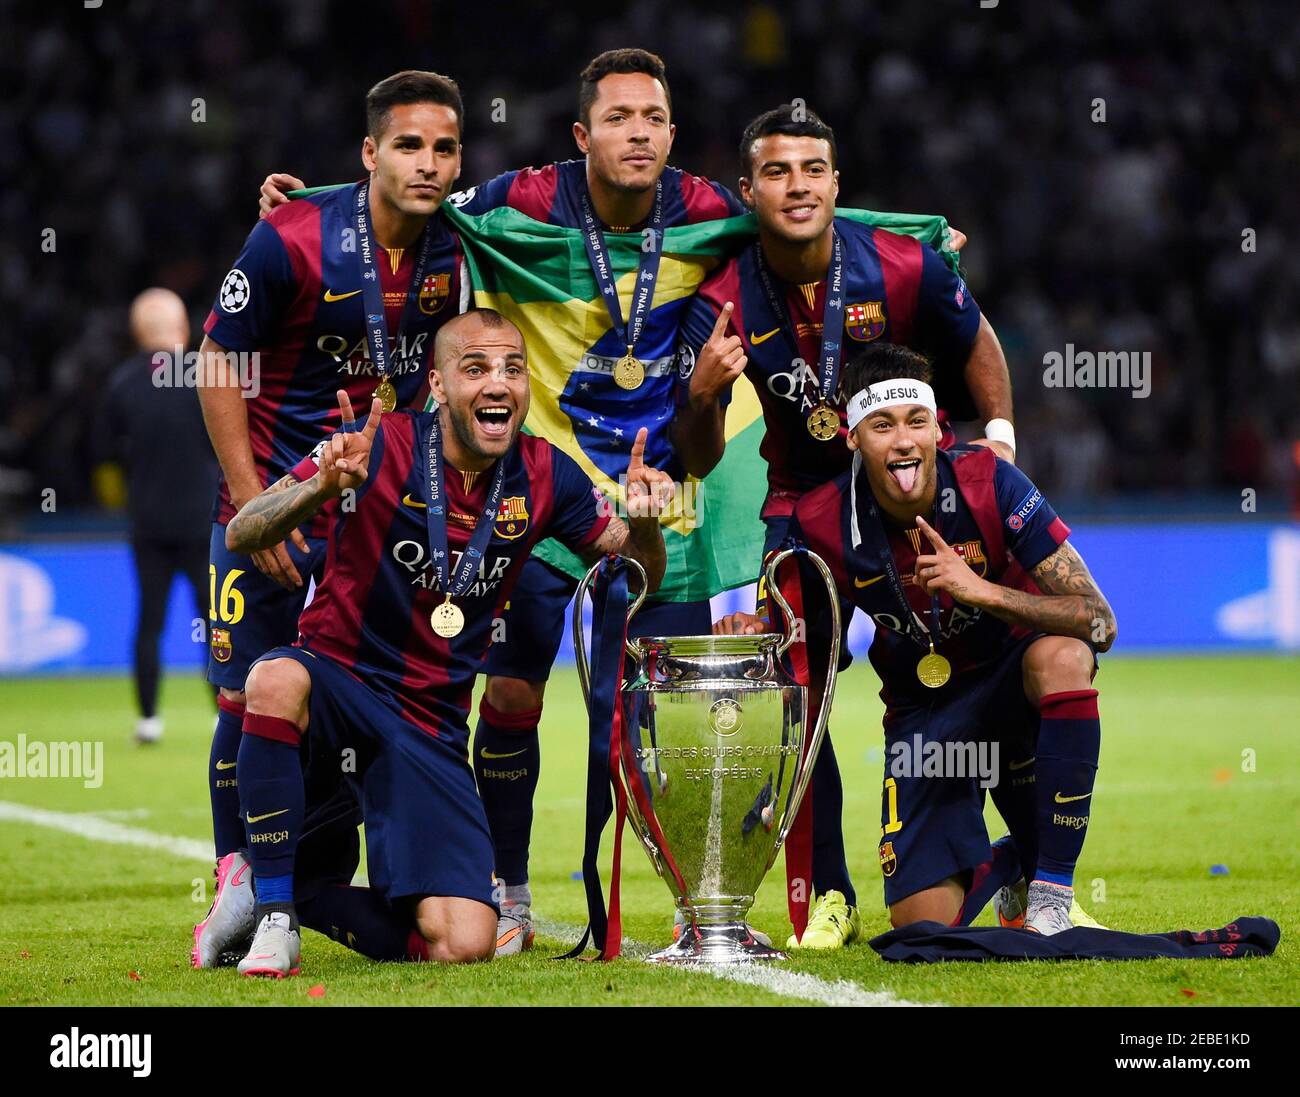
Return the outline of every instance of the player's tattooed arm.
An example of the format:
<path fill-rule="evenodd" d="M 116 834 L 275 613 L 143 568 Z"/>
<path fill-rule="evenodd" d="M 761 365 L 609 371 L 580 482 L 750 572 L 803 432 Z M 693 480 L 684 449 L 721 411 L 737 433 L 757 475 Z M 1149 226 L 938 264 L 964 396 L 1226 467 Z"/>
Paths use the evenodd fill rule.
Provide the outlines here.
<path fill-rule="evenodd" d="M 634 519 L 630 525 L 617 516 L 612 516 L 604 531 L 589 547 L 583 555 L 589 566 L 606 554 L 617 554 L 636 559 L 646 570 L 649 594 L 659 590 L 666 568 L 666 553 L 658 518 Z"/>
<path fill-rule="evenodd" d="M 305 481 L 298 481 L 291 474 L 287 474 L 243 506 L 226 527 L 226 546 L 232 552 L 252 553 L 283 541 L 287 535 L 315 513 L 327 500 L 316 475 Z"/>
<path fill-rule="evenodd" d="M 1117 630 L 1114 614 L 1078 552 L 1066 541 L 1032 570 L 1032 575 L 1042 594 L 1029 594 L 976 576 L 964 560 L 920 517 L 916 523 L 931 542 L 932 552 L 916 558 L 916 580 L 926 594 L 943 590 L 960 603 L 985 610 L 1006 622 L 1050 634 L 1079 638 L 1104 652 L 1112 645 Z"/>
<path fill-rule="evenodd" d="M 381 400 L 374 398 L 366 426 L 360 431 L 354 430 L 355 418 L 346 392 L 340 389 L 337 394 L 343 428 L 330 436 L 316 454 L 317 473 L 302 482 L 288 474 L 245 504 L 226 527 L 226 546 L 231 551 L 250 553 L 278 543 L 330 500 L 360 486 L 367 479 L 370 451 L 382 417 Z"/>
<path fill-rule="evenodd" d="M 1026 602 L 1039 604 L 1027 607 L 1029 617 L 1039 619 L 1047 615 L 1057 622 L 1056 627 L 1034 626 L 1048 633 L 1074 636 L 1092 644 L 1099 650 L 1105 651 L 1113 644 L 1117 630 L 1116 620 L 1112 609 L 1097 585 L 1082 557 L 1067 540 L 1031 571 L 1035 582 L 1043 594 L 1038 596 L 1003 587 L 998 589 L 1011 597 L 1010 604 L 1014 606 Z"/>

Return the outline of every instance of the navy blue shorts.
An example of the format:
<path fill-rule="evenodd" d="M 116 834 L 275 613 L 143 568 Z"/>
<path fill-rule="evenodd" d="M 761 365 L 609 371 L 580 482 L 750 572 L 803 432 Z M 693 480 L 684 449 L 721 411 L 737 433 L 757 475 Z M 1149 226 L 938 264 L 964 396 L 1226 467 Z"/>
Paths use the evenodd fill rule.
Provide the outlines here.
<path fill-rule="evenodd" d="M 210 592 L 215 604 L 209 607 L 209 646 L 208 679 L 214 686 L 243 691 L 249 667 L 271 648 L 294 643 L 298 635 L 298 620 L 305 603 L 311 577 L 319 575 L 325 560 L 326 539 L 309 537 L 310 554 L 304 555 L 289 541 L 288 552 L 303 579 L 303 587 L 290 592 L 257 569 L 250 556 L 229 551 L 225 544 L 226 526 L 213 523 L 210 544 Z"/>
<path fill-rule="evenodd" d="M 351 873 L 345 863 L 331 864 L 330 852 L 341 847 L 346 826 L 356 827 L 331 775 L 341 772 L 365 822 L 368 880 L 390 902 L 426 896 L 464 897 L 496 908 L 493 843 L 468 758 L 446 740 L 434 737 L 406 719 L 339 663 L 300 647 L 285 646 L 268 651 L 262 658 L 292 658 L 307 670 L 312 681 L 305 762 L 308 792 L 305 833 L 319 827 L 321 852 L 312 851 L 313 865 L 296 875 L 295 888 Z"/>
<path fill-rule="evenodd" d="M 571 602 L 579 582 L 533 556 L 525 562 L 504 614 L 504 639 L 491 644 L 481 670 L 489 676 L 516 678 L 531 682 L 544 682 L 548 679 L 565 631 L 571 628 Z M 629 623 L 629 638 L 652 636 L 708 635 L 711 631 L 712 622 L 709 602 L 670 602 L 647 600 Z"/>
<path fill-rule="evenodd" d="M 1034 862 L 1035 810 L 1034 759 L 1040 715 L 1024 694 L 1021 664 L 1025 650 L 1039 635 L 1016 642 L 997 662 L 931 693 L 914 695 L 916 703 L 889 707 L 884 716 L 885 766 L 879 851 L 886 907 L 955 875 L 960 877 L 989 859 L 992 851 L 984 821 L 984 788 L 977 770 L 982 761 L 993 774 L 993 800 L 1008 825 L 1026 866 Z M 965 750 L 966 776 L 925 776 L 926 744 L 975 744 L 976 751 Z M 921 746 L 919 757 L 914 745 L 919 734 Z"/>

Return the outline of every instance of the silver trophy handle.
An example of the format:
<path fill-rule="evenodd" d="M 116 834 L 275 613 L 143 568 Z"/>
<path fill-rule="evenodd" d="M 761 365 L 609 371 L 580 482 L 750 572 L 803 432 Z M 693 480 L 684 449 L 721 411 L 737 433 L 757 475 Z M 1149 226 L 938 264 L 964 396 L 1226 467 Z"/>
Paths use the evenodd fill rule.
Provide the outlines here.
<path fill-rule="evenodd" d="M 769 867 L 787 838 L 811 779 L 815 762 L 826 732 L 836 681 L 841 635 L 838 591 L 828 567 L 821 558 L 808 550 L 805 555 L 817 569 L 825 582 L 830 601 L 831 613 L 831 641 L 826 684 L 816 723 L 805 756 L 810 761 L 800 769 L 782 821 L 779 840 L 776 844 Z M 784 654 L 795 642 L 796 631 L 794 614 L 775 582 L 777 567 L 796 551 L 792 549 L 784 549 L 773 556 L 767 566 L 765 574 L 769 596 L 777 601 L 791 627 L 777 649 L 777 655 Z"/>
<path fill-rule="evenodd" d="M 592 566 L 581 581 L 575 594 L 572 627 L 576 666 L 585 704 L 589 708 L 590 700 L 590 669 L 586 654 L 582 623 L 582 610 L 587 593 L 602 562 L 603 558 Z M 638 560 L 628 556 L 622 557 L 639 573 L 641 580 L 641 589 L 627 614 L 627 621 L 631 619 L 640 608 L 646 598 L 648 589 L 648 579 L 644 568 Z M 638 651 L 628 642 L 625 646 L 628 656 L 639 664 Z"/>

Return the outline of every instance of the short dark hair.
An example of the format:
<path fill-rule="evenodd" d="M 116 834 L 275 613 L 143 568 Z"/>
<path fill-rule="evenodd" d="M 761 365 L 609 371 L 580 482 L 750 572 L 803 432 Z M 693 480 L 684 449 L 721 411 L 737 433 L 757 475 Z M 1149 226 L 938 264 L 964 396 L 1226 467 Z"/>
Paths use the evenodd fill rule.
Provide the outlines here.
<path fill-rule="evenodd" d="M 842 367 L 840 377 L 840 391 L 842 399 L 846 400 L 869 385 L 888 380 L 913 379 L 932 384 L 932 367 L 928 359 L 910 348 L 886 342 L 874 342 L 849 356 Z"/>
<path fill-rule="evenodd" d="M 430 102 L 450 107 L 457 117 L 458 138 L 463 132 L 463 103 L 457 83 L 451 78 L 431 71 L 405 70 L 389 76 L 372 87 L 366 97 L 366 121 L 368 134 L 377 142 L 388 127 L 392 108 L 399 105 Z"/>
<path fill-rule="evenodd" d="M 739 157 L 742 175 L 746 178 L 751 178 L 753 169 L 752 150 L 754 143 L 763 137 L 775 134 L 793 136 L 811 137 L 827 141 L 830 148 L 832 169 L 836 167 L 837 151 L 833 129 L 821 119 L 815 112 L 803 105 L 783 104 L 756 117 L 746 127 L 741 138 Z"/>
<path fill-rule="evenodd" d="M 608 50 L 598 55 L 586 66 L 580 75 L 578 106 L 579 120 L 590 130 L 590 112 L 597 95 L 597 85 L 605 77 L 612 74 L 642 73 L 656 79 L 663 87 L 670 114 L 672 101 L 664 61 L 658 55 L 639 48 L 623 48 Z"/>

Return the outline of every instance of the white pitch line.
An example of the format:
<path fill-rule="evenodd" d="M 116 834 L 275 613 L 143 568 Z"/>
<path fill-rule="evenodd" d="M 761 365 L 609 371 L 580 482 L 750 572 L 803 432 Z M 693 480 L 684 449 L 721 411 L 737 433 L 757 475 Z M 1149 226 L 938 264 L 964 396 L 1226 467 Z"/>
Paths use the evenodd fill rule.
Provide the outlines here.
<path fill-rule="evenodd" d="M 675 970 L 711 975 L 718 979 L 742 983 L 766 990 L 781 997 L 792 998 L 835 1007 L 917 1007 L 925 1004 L 901 999 L 886 990 L 869 991 L 854 983 L 844 980 L 826 981 L 810 974 L 791 971 L 769 963 L 754 963 L 746 965 L 678 965 Z M 584 927 L 535 918 L 536 929 L 543 934 L 563 941 L 580 939 Z M 625 937 L 622 942 L 622 951 L 631 957 L 641 958 L 656 950 L 653 946 Z"/>
<path fill-rule="evenodd" d="M 147 848 L 206 863 L 213 862 L 214 852 L 210 842 L 166 835 L 121 824 L 92 815 L 58 812 L 0 800 L 0 822 L 13 822 L 46 827 L 93 841 Z M 829 982 L 806 973 L 794 972 L 773 966 L 756 964 L 715 967 L 707 965 L 682 967 L 677 970 L 709 974 L 716 978 L 747 984 L 783 997 L 842 1007 L 916 1006 L 920 1004 L 901 999 L 886 991 L 868 991 L 854 983 L 841 980 Z M 538 919 L 535 925 L 544 935 L 561 940 L 576 939 L 582 935 L 582 927 Z M 655 950 L 651 945 L 625 938 L 622 946 L 629 956 L 644 956 Z"/>
<path fill-rule="evenodd" d="M 92 815 L 57 812 L 10 802 L 0 801 L 0 821 L 24 823 L 50 828 L 91 840 L 123 845 L 131 845 L 163 851 L 177 856 L 212 863 L 215 857 L 214 848 L 211 842 L 164 835 L 155 832 L 128 826 Z"/>

